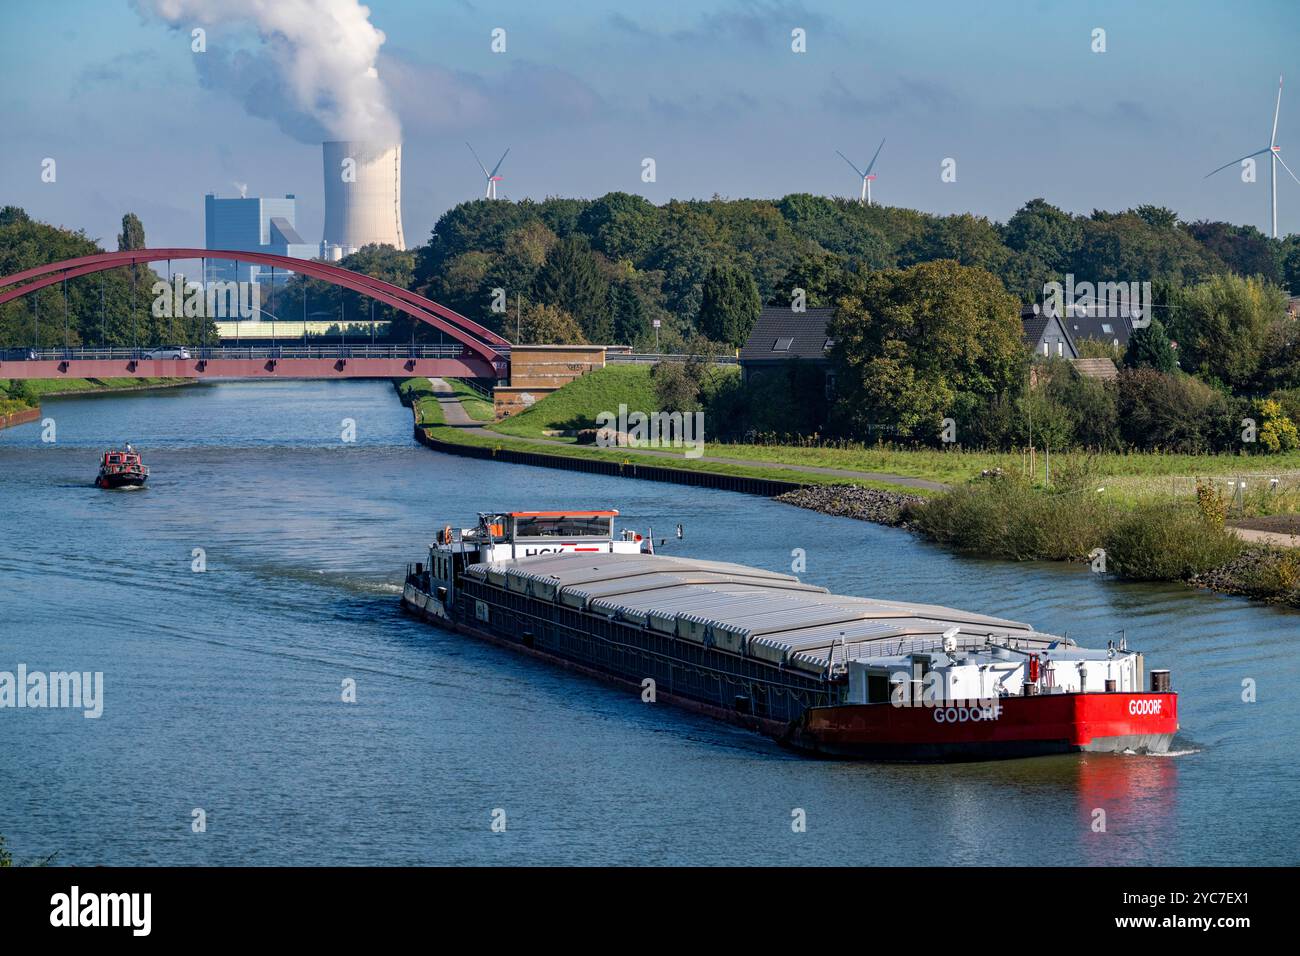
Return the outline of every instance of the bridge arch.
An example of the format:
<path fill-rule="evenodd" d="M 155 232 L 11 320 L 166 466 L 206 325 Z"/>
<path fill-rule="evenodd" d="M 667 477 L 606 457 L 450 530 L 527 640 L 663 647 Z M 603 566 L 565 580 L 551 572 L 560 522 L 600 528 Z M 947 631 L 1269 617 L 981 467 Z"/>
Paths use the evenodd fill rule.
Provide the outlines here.
<path fill-rule="evenodd" d="M 323 280 L 373 298 L 442 331 L 495 369 L 500 377 L 506 376 L 511 343 L 498 334 L 445 306 L 396 285 L 328 263 L 258 252 L 185 248 L 177 247 L 100 253 L 43 265 L 0 278 L 0 304 L 72 278 L 129 265 L 175 259 L 225 259 L 273 267 Z"/>

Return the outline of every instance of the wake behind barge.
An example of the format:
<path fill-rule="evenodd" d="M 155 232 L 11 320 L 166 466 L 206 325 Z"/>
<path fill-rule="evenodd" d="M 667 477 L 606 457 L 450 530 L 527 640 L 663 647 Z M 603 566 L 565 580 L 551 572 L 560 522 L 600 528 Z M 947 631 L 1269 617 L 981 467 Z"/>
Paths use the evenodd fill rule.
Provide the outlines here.
<path fill-rule="evenodd" d="M 793 748 L 821 756 L 903 761 L 983 760 L 1079 751 L 1166 752 L 1177 729 L 1177 701 L 1166 671 L 1154 670 L 1144 691 L 1144 656 L 1122 644 L 1091 651 L 1021 623 L 943 607 L 837 595 L 788 575 L 728 563 L 654 555 L 638 534 L 614 534 L 615 511 L 483 513 L 476 528 L 440 530 L 425 562 L 408 566 L 401 606 L 419 618 L 635 689 L 642 699 L 662 700 L 766 733 Z"/>

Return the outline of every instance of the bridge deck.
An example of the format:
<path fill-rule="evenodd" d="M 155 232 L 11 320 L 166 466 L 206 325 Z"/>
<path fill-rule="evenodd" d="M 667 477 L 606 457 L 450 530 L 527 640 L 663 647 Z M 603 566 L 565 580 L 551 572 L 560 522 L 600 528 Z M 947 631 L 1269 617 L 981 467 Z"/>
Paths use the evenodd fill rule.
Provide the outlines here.
<path fill-rule="evenodd" d="M 154 358 L 147 352 L 122 349 L 43 350 L 38 351 L 16 350 L 0 355 L 0 379 L 118 378 L 129 377 L 234 378 L 394 378 L 410 376 L 496 378 L 494 366 L 471 352 L 455 347 L 348 346 L 326 347 L 255 347 L 195 349 L 188 358 Z"/>

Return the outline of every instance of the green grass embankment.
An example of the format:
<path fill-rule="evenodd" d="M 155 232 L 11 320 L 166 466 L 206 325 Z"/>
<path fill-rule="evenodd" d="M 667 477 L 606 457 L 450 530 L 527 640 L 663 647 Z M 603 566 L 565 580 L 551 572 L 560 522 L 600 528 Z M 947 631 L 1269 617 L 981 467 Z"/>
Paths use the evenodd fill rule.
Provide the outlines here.
<path fill-rule="evenodd" d="M 574 432 L 595 427 L 596 418 L 602 411 L 617 415 L 620 403 L 626 405 L 630 411 L 652 412 L 659 407 L 650 376 L 650 365 L 609 365 L 576 379 L 547 396 L 525 411 L 497 423 L 491 428 L 505 435 L 534 438 L 550 437 L 560 441 L 576 441 L 572 435 L 551 435 L 547 432 Z"/>
<path fill-rule="evenodd" d="M 79 378 L 10 380 L 0 378 L 0 391 L 6 392 L 21 381 L 36 399 L 71 394 L 133 390 L 175 386 L 190 383 L 191 379 L 166 377 L 152 378 L 122 377 L 118 378 L 92 379 Z"/>
<path fill-rule="evenodd" d="M 445 421 L 438 398 L 434 393 L 428 378 L 416 377 L 398 381 L 397 388 L 401 401 L 413 409 L 414 421 L 417 426 L 441 426 Z"/>

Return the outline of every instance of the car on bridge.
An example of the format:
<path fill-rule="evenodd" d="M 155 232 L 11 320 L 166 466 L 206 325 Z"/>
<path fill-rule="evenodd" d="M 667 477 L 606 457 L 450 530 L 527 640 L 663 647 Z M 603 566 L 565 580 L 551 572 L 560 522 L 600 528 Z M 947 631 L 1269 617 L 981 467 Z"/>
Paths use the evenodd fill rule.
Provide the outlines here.
<path fill-rule="evenodd" d="M 147 359 L 178 359 L 187 360 L 191 358 L 189 350 L 183 346 L 164 346 L 152 350 L 146 353 L 144 357 Z"/>
<path fill-rule="evenodd" d="M 12 348 L 3 351 L 0 355 L 4 361 L 18 361 L 35 360 L 38 356 L 36 350 L 32 348 Z"/>

